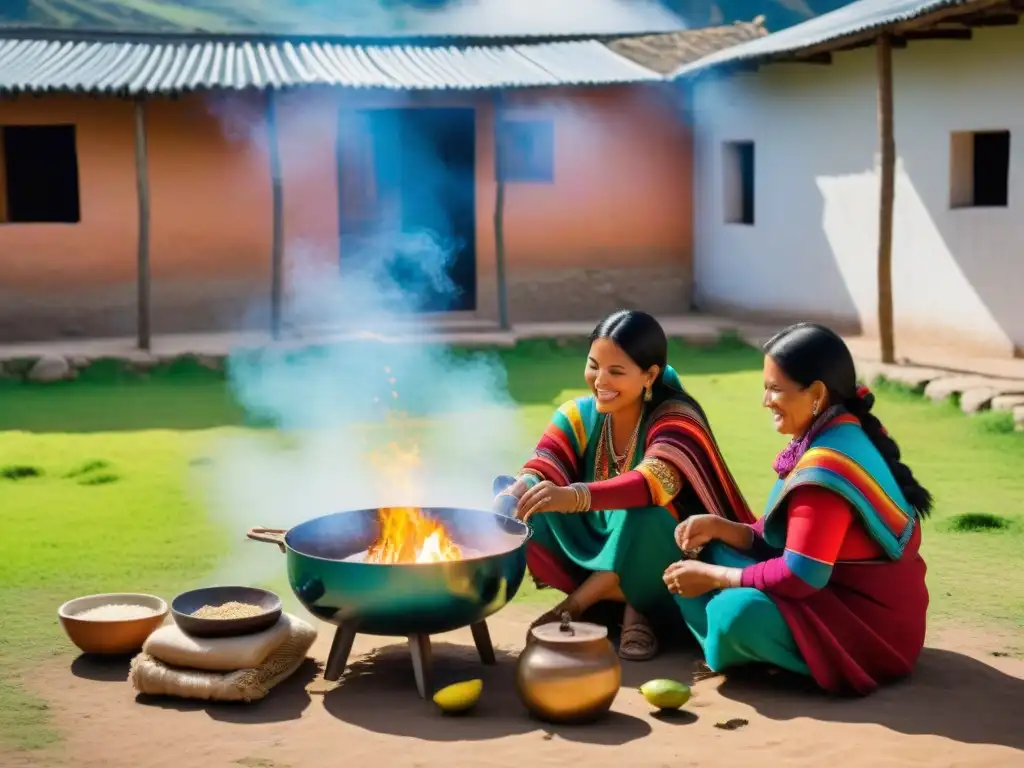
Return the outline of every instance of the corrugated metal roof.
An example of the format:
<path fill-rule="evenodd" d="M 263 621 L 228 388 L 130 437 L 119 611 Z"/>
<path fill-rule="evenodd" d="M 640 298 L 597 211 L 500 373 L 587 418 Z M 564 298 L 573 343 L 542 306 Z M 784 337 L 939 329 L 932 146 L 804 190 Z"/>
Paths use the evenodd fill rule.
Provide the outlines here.
<path fill-rule="evenodd" d="M 67 32 L 94 33 L 300 36 L 326 38 L 357 37 L 441 37 L 526 38 L 583 37 L 603 35 L 633 35 L 681 30 L 685 24 L 656 0 L 436 0 L 317 0 L 77 0 L 0 0 L 0 29 L 33 29 L 43 32 Z"/>
<path fill-rule="evenodd" d="M 415 90 L 505 88 L 663 81 L 661 77 L 594 41 L 461 47 L 451 46 L 380 45 L 366 46 L 319 42 L 306 43 L 208 42 L 158 43 L 26 40 L 0 40 L 0 92 L 45 92 L 68 91 L 93 93 L 168 94 L 192 90 L 266 88 L 318 85 Z"/>
<path fill-rule="evenodd" d="M 757 59 L 772 58 L 901 22 L 909 21 L 947 7 L 981 5 L 977 0 L 859 0 L 846 6 L 808 21 L 750 42 L 744 43 L 685 65 L 674 71 L 670 77 L 678 78 L 715 66 Z"/>

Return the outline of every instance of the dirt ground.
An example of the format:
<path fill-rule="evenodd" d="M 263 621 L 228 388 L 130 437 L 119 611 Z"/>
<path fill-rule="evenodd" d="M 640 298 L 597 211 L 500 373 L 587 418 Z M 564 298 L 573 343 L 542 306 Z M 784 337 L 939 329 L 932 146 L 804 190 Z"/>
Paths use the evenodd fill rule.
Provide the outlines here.
<path fill-rule="evenodd" d="M 611 715 L 599 724 L 566 728 L 546 726 L 528 718 L 514 694 L 514 664 L 531 608 L 513 605 L 489 621 L 500 664 L 492 668 L 479 665 L 468 629 L 434 639 L 434 674 L 438 685 L 474 676 L 484 678 L 484 695 L 474 713 L 450 718 L 417 697 L 406 645 L 390 639 L 359 637 L 343 684 L 328 693 L 316 693 L 318 666 L 312 661 L 263 701 L 252 705 L 203 705 L 167 700 L 138 700 L 128 682 L 126 661 L 99 663 L 82 658 L 57 660 L 34 675 L 39 693 L 48 700 L 65 740 L 56 752 L 0 756 L 3 766 L 73 765 L 79 768 L 135 768 L 245 766 L 249 768 L 297 768 L 362 764 L 401 768 L 586 765 L 590 768 L 619 768 L 629 763 L 650 767 L 773 765 L 858 768 L 970 766 L 997 768 L 1024 765 L 1024 662 L 1001 654 L 1007 639 L 961 632 L 940 633 L 923 656 L 914 679 L 862 700 L 829 699 L 782 676 L 749 675 L 696 682 L 694 698 L 683 713 L 670 717 L 653 714 L 636 689 L 644 681 L 660 677 L 689 680 L 697 658 L 678 651 L 647 663 L 623 663 L 623 685 Z M 316 660 L 325 660 L 333 629 L 325 624 L 311 654 Z M 736 718 L 749 722 L 734 731 L 716 726 Z M 612 746 L 628 747 L 613 754 Z"/>

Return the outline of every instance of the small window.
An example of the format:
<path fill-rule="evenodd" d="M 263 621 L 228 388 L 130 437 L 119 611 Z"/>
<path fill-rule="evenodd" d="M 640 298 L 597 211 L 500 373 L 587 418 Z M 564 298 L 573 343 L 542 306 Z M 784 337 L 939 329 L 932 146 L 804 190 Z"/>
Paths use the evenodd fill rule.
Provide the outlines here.
<path fill-rule="evenodd" d="M 25 126 L 4 126 L 0 132 L 0 223 L 76 223 L 80 221 L 79 182 L 75 127 L 71 125 Z"/>
<path fill-rule="evenodd" d="M 953 132 L 951 140 L 950 181 L 950 203 L 952 208 L 981 207 L 1008 207 L 1010 144 L 1010 132 L 1006 130 L 976 132 Z"/>
<path fill-rule="evenodd" d="M 507 120 L 501 122 L 497 137 L 496 158 L 496 172 L 499 180 L 506 182 L 552 183 L 554 174 L 554 127 L 552 121 L 542 120 Z"/>
<path fill-rule="evenodd" d="M 754 225 L 755 219 L 755 149 L 753 141 L 739 141 L 724 143 L 723 162 L 723 182 L 725 198 L 725 222 L 732 224 Z"/>

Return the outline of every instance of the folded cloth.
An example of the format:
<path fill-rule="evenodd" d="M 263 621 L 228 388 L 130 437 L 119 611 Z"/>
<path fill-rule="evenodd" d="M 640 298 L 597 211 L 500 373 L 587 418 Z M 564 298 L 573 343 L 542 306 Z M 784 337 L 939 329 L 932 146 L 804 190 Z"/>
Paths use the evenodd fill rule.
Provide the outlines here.
<path fill-rule="evenodd" d="M 131 661 L 129 679 L 137 693 L 214 701 L 234 701 L 251 702 L 264 698 L 271 689 L 291 676 L 302 664 L 317 635 L 317 630 L 308 623 L 286 613 L 282 617 L 287 628 L 286 638 L 256 667 L 227 672 L 176 668 L 143 651 Z"/>
<path fill-rule="evenodd" d="M 200 670 L 224 672 L 257 667 L 289 637 L 290 620 L 284 613 L 275 625 L 258 633 L 236 637 L 214 638 L 199 638 L 188 635 L 175 624 L 167 624 L 154 631 L 143 644 L 142 651 L 169 665 Z"/>

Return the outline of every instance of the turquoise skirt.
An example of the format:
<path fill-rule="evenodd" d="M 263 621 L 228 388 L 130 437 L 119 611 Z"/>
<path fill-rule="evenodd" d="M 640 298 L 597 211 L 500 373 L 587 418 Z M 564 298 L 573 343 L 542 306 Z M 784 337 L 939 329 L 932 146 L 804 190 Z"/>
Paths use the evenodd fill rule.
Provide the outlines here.
<path fill-rule="evenodd" d="M 657 626 L 663 626 L 666 620 L 674 627 L 678 624 L 678 614 L 662 579 L 665 569 L 679 558 L 680 553 L 674 541 L 674 530 L 678 522 L 667 509 L 659 507 L 567 514 L 551 512 L 535 515 L 530 520 L 534 541 L 561 559 L 577 579 L 585 578 L 588 573 L 610 571 L 618 575 L 620 588 L 628 604 Z"/>
<path fill-rule="evenodd" d="M 799 650 L 792 634 L 775 603 L 767 594 L 752 588 L 735 588 L 714 591 L 695 598 L 673 597 L 685 622 L 703 649 L 707 665 L 715 672 L 721 672 L 731 667 L 754 663 L 770 664 L 797 674 L 810 676 L 810 671 Z M 754 559 L 716 540 L 705 547 L 701 559 L 706 562 L 733 568 L 742 568 L 757 563 Z"/>

